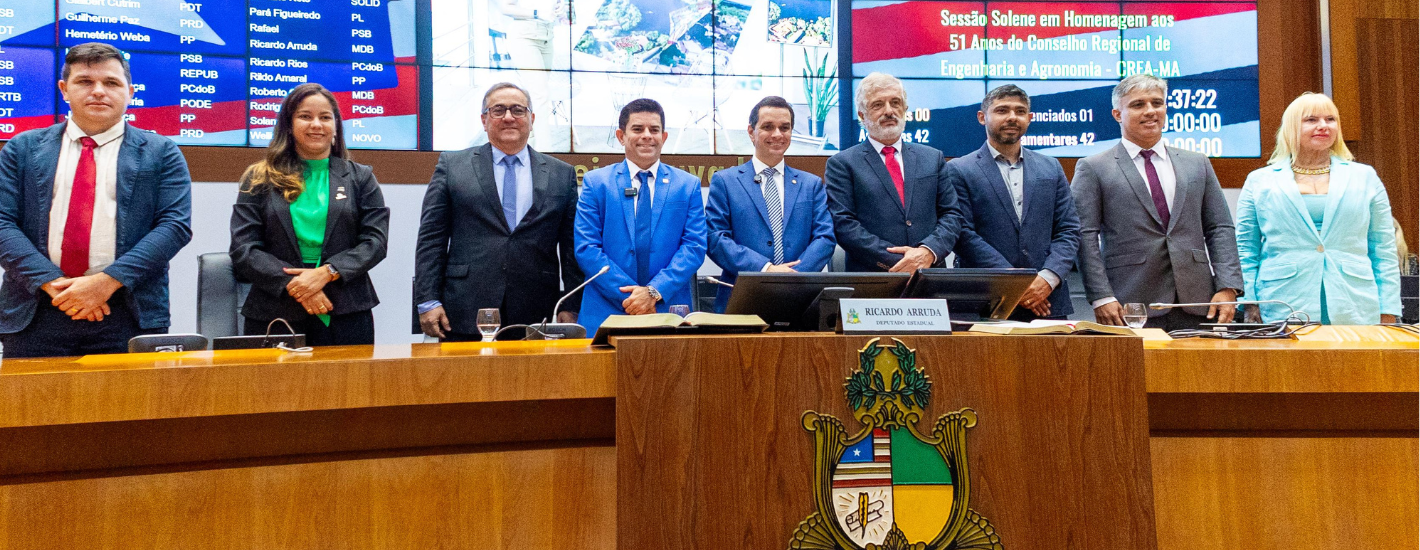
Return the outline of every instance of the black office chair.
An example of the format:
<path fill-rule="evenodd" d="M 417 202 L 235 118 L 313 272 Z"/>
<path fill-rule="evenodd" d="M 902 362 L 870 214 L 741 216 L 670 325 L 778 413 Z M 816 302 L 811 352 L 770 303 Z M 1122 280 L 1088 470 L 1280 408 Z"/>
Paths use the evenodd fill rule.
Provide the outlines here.
<path fill-rule="evenodd" d="M 244 335 L 240 310 L 250 290 L 250 284 L 239 279 L 233 271 L 230 255 L 225 252 L 202 253 L 198 257 L 199 265 L 197 307 L 197 331 L 209 338 Z"/>

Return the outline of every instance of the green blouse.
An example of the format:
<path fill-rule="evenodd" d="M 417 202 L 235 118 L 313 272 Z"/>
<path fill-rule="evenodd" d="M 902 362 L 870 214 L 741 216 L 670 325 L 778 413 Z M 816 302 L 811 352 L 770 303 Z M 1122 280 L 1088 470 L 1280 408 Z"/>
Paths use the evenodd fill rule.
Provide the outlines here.
<path fill-rule="evenodd" d="M 304 190 L 290 206 L 290 210 L 293 226 L 303 263 L 310 265 L 319 265 L 322 260 L 322 248 L 325 235 L 329 198 L 329 158 L 315 160 L 305 160 L 306 168 L 303 175 L 304 181 Z M 327 327 L 330 323 L 330 315 L 318 314 L 317 318 Z"/>
<path fill-rule="evenodd" d="M 303 175 L 304 181 L 304 190 L 290 206 L 294 229 L 303 262 L 307 264 L 320 264 L 327 219 L 329 195 L 329 158 L 316 160 L 305 160 L 306 168 Z"/>

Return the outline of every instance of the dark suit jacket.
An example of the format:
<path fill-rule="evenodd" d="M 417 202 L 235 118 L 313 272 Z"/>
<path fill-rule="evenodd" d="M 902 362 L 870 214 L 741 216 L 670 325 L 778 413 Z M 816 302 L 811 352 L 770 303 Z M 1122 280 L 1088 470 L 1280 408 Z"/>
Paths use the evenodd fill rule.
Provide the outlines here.
<path fill-rule="evenodd" d="M 328 212 L 321 261 L 335 267 L 341 277 L 323 288 L 334 309 L 330 314 L 344 314 L 372 309 L 380 302 L 367 272 L 386 257 L 389 214 L 378 183 L 369 167 L 345 159 L 331 158 L 330 164 Z M 290 205 L 280 193 L 264 186 L 255 193 L 239 192 L 231 218 L 231 253 L 234 272 L 253 284 L 242 309 L 242 315 L 252 320 L 267 321 L 280 317 L 292 321 L 304 318 L 308 315 L 299 303 L 287 293 L 286 286 L 294 277 L 283 272 L 285 267 L 304 268 L 290 213 Z"/>
<path fill-rule="evenodd" d="M 937 266 L 942 264 L 955 245 L 961 225 L 961 215 L 958 210 L 955 190 L 948 177 L 945 158 L 939 150 L 924 145 L 902 143 L 906 208 L 900 199 L 883 160 L 869 141 L 837 153 L 827 161 L 824 179 L 827 185 L 829 207 L 833 216 L 838 244 L 845 249 L 847 272 L 887 271 L 903 257 L 886 251 L 888 247 L 925 245 L 937 256 Z"/>
<path fill-rule="evenodd" d="M 170 259 L 191 240 L 191 183 L 186 163 L 177 145 L 167 138 L 127 125 L 118 158 L 116 197 L 117 204 L 115 261 L 103 271 L 128 288 L 129 306 L 137 313 L 139 326 L 145 330 L 170 326 L 167 273 Z M 48 258 L 49 214 L 52 202 L 54 181 L 65 122 L 48 127 L 24 132 L 8 142 L 0 152 L 0 267 L 5 271 L 0 290 L 0 334 L 19 332 L 31 322 L 38 303 L 37 298 L 41 285 L 63 276 L 63 271 Z"/>
<path fill-rule="evenodd" d="M 500 308 L 503 325 L 536 323 L 548 318 L 563 291 L 579 286 L 585 278 L 574 257 L 573 230 L 578 199 L 575 173 L 569 164 L 529 149 L 533 186 L 533 203 L 514 231 L 510 231 L 504 218 L 494 176 L 491 143 L 459 151 L 442 153 L 424 199 L 416 252 L 415 305 L 436 299 L 442 303 L 455 333 L 477 334 L 476 313 L 480 308 Z M 578 312 L 581 300 L 580 293 L 564 302 L 561 311 Z"/>
<path fill-rule="evenodd" d="M 1070 315 L 1073 311 L 1066 279 L 1073 266 L 1080 243 L 1080 227 L 1069 184 L 1057 159 L 1022 148 L 1024 200 L 1021 219 L 1017 219 L 1010 192 L 988 147 L 984 145 L 976 151 L 948 162 L 948 168 L 964 218 L 964 225 L 955 249 L 959 266 L 970 268 L 1017 268 L 1048 269 L 1059 277 L 1060 282 L 1049 297 L 1052 316 Z M 1016 308 L 1024 316 L 1034 317 L 1026 308 Z"/>

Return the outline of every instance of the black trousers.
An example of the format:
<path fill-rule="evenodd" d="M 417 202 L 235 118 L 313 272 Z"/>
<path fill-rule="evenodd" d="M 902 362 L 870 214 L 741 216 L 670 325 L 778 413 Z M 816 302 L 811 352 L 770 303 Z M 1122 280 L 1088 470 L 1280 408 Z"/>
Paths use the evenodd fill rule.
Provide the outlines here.
<path fill-rule="evenodd" d="M 139 327 L 136 313 L 128 306 L 129 290 L 121 288 L 107 300 L 111 313 L 101 321 L 74 320 L 51 304 L 51 297 L 41 290 L 36 297 L 38 303 L 34 317 L 28 326 L 16 333 L 0 336 L 4 358 L 79 356 L 93 354 L 126 353 L 128 340 L 138 335 L 167 333 L 168 327 L 145 329 Z"/>
<path fill-rule="evenodd" d="M 305 335 L 306 346 L 374 345 L 374 327 L 372 310 L 363 311 L 331 316 L 331 324 L 327 326 L 314 316 L 308 316 L 304 319 L 290 322 L 292 328 L 296 333 Z M 244 317 L 244 335 L 266 335 L 270 320 L 256 320 Z M 285 325 L 278 323 L 271 327 L 271 334 L 287 334 Z"/>

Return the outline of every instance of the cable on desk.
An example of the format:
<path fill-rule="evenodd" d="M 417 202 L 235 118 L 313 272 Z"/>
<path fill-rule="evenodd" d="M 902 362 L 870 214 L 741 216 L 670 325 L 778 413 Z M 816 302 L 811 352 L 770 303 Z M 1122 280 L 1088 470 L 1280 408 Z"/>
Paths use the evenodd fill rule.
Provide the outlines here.
<path fill-rule="evenodd" d="M 1183 338 L 1204 338 L 1234 340 L 1274 339 L 1293 339 L 1295 334 L 1307 328 L 1320 326 L 1320 323 L 1312 321 L 1307 313 L 1303 311 L 1294 311 L 1281 321 L 1270 323 L 1268 327 L 1252 329 L 1231 331 L 1211 331 L 1195 329 L 1182 329 L 1168 332 L 1169 336 L 1176 339 Z"/>

